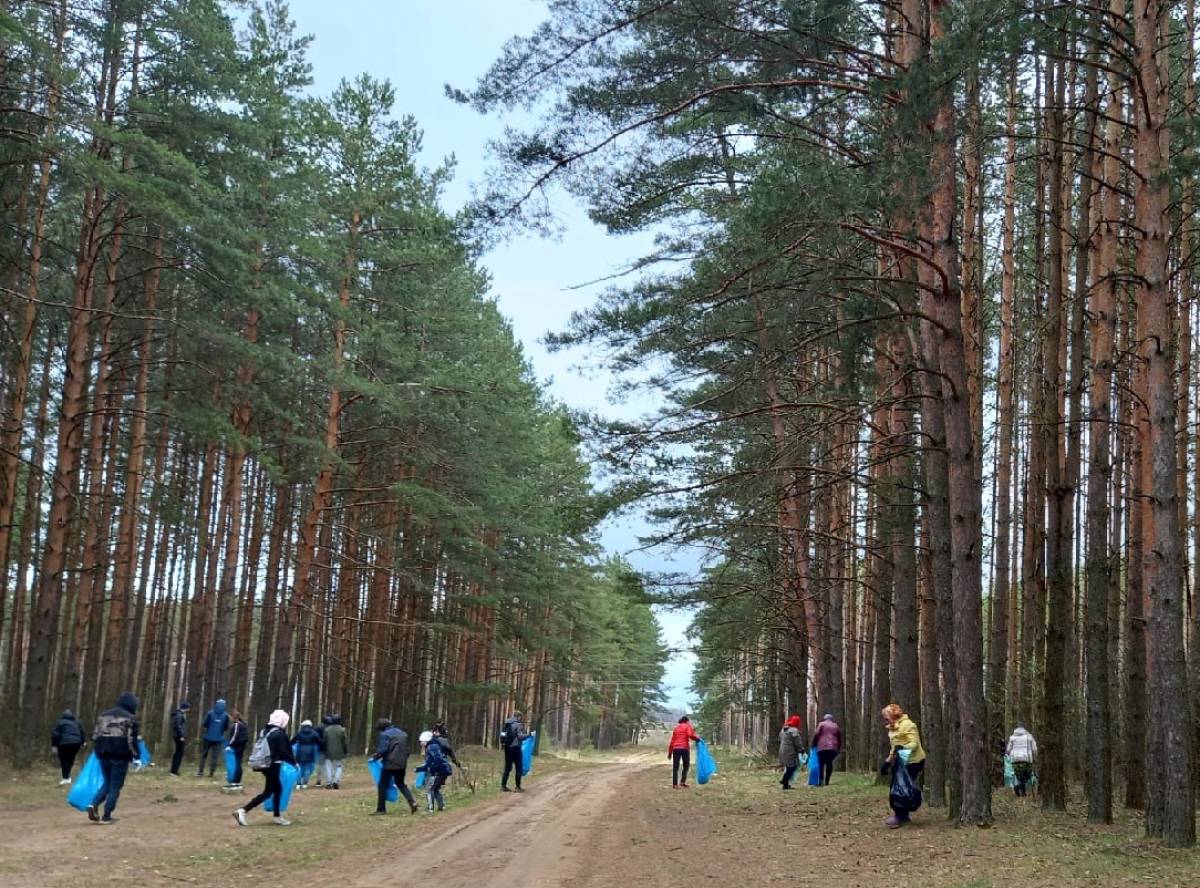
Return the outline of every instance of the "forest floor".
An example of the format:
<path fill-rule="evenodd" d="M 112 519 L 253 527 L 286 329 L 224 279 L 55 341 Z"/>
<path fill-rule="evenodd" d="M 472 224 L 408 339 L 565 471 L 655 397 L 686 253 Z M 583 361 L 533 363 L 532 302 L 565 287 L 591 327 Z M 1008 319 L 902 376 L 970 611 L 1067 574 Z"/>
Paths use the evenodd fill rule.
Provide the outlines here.
<path fill-rule="evenodd" d="M 168 777 L 158 768 L 130 777 L 112 828 L 96 826 L 70 807 L 49 771 L 0 782 L 0 884 L 9 888 L 87 885 L 147 886 L 189 884 L 230 888 L 268 879 L 275 885 L 335 877 L 341 888 L 435 884 L 442 888 L 611 888 L 657 884 L 778 883 L 825 888 L 1009 888 L 1121 888 L 1150 885 L 1171 888 L 1200 887 L 1200 852 L 1172 852 L 1142 838 L 1138 818 L 1129 816 L 1106 828 L 1088 826 L 1079 810 L 1056 816 L 1003 792 L 996 795 L 996 825 L 990 829 L 955 829 L 935 811 L 921 810 L 910 828 L 892 833 L 883 828 L 887 793 L 869 778 L 837 773 L 833 787 L 780 792 L 775 771 L 734 755 L 723 756 L 723 771 L 707 786 L 672 792 L 665 758 L 654 752 L 539 758 L 522 795 L 498 793 L 498 760 L 484 750 L 467 750 L 468 771 L 452 780 L 445 814 L 412 816 L 399 804 L 388 817 L 370 817 L 375 797 L 365 765 L 354 763 L 338 792 L 313 788 L 295 793 L 288 815 L 294 825 L 283 830 L 255 811 L 250 829 L 237 828 L 230 814 L 240 801 L 206 779 Z"/>

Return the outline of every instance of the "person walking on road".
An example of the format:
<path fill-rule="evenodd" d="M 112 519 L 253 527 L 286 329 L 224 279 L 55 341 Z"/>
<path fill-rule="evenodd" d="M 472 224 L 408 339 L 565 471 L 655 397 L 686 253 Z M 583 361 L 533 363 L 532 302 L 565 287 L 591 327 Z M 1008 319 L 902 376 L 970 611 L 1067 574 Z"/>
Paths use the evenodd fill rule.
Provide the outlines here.
<path fill-rule="evenodd" d="M 187 739 L 187 725 L 188 713 L 191 707 L 189 702 L 185 700 L 180 702 L 179 706 L 171 713 L 170 720 L 171 733 L 174 744 L 170 774 L 177 777 L 181 776 L 179 772 L 185 751 Z"/>
<path fill-rule="evenodd" d="M 444 746 L 433 732 L 425 731 L 420 735 L 419 740 L 423 747 L 425 755 L 424 764 L 417 770 L 425 772 L 426 778 L 427 812 L 431 814 L 445 810 L 445 803 L 442 788 L 453 771 Z"/>
<path fill-rule="evenodd" d="M 382 815 L 387 813 L 386 804 L 388 791 L 394 781 L 400 793 L 408 803 L 411 815 L 417 812 L 416 802 L 406 783 L 406 773 L 410 750 L 408 735 L 388 718 L 380 718 L 375 725 L 378 736 L 376 752 L 372 758 L 381 762 L 382 768 L 377 788 L 377 806 L 375 814 Z"/>
<path fill-rule="evenodd" d="M 792 715 L 786 721 L 780 732 L 779 749 L 779 764 L 784 770 L 780 783 L 783 790 L 792 790 L 791 782 L 799 765 L 801 758 L 805 753 L 801 731 L 801 719 L 799 715 Z"/>
<path fill-rule="evenodd" d="M 72 710 L 64 710 L 53 728 L 51 736 L 51 745 L 59 760 L 62 775 L 59 786 L 71 784 L 71 772 L 78 753 L 85 743 L 85 737 L 83 728 Z"/>
<path fill-rule="evenodd" d="M 699 742 L 700 738 L 691 725 L 689 716 L 684 715 L 680 719 L 672 733 L 668 749 L 668 759 L 672 761 L 672 780 L 674 789 L 683 788 L 688 788 L 687 778 L 690 765 L 690 743 Z"/>
<path fill-rule="evenodd" d="M 225 699 L 218 699 L 213 708 L 205 716 L 201 726 L 202 730 L 202 749 L 197 772 L 197 777 L 203 777 L 205 763 L 209 762 L 209 778 L 213 777 L 220 758 L 220 753 L 225 743 L 225 737 L 229 723 L 229 718 Z"/>
<path fill-rule="evenodd" d="M 343 773 L 343 763 L 349 752 L 347 735 L 340 715 L 330 715 L 330 723 L 326 725 L 324 736 L 324 753 L 325 785 L 327 789 L 340 790 L 340 784 Z"/>
<path fill-rule="evenodd" d="M 812 740 L 811 746 L 817 750 L 819 766 L 819 785 L 828 786 L 831 780 L 834 763 L 842 747 L 842 732 L 840 727 L 834 719 L 832 714 L 826 713 L 817 728 Z"/>
<path fill-rule="evenodd" d="M 248 726 L 240 713 L 236 708 L 231 708 L 230 713 L 230 723 L 228 743 L 228 749 L 233 752 L 236 762 L 235 769 L 229 784 L 229 789 L 242 789 L 244 755 L 249 739 L 249 733 Z"/>
<path fill-rule="evenodd" d="M 925 766 L 926 754 L 921 743 L 918 727 L 897 703 L 892 703 L 883 709 L 882 713 L 889 738 L 890 752 L 885 764 L 888 768 L 896 766 L 897 760 L 906 767 L 909 777 L 917 784 Z M 909 822 L 910 812 L 893 808 L 893 815 L 884 822 L 891 829 L 899 828 Z"/>
<path fill-rule="evenodd" d="M 98 716 L 93 737 L 94 751 L 103 774 L 104 782 L 86 811 L 89 820 L 107 825 L 115 821 L 113 814 L 125 781 L 130 763 L 138 758 L 139 724 L 136 714 L 139 707 L 139 700 L 133 693 L 126 692 L 120 695 L 114 708 L 104 711 Z"/>
<path fill-rule="evenodd" d="M 290 719 L 288 713 L 282 710 L 275 710 L 269 718 L 267 727 L 260 733 L 259 738 L 266 739 L 269 755 L 262 772 L 264 776 L 264 789 L 248 803 L 234 812 L 233 817 L 240 826 L 247 826 L 246 814 L 270 799 L 271 805 L 270 810 L 275 812 L 274 822 L 281 826 L 287 826 L 291 823 L 284 818 L 281 811 L 282 786 L 281 771 L 283 763 L 296 765 L 286 729 Z M 254 753 L 250 759 L 251 766 L 256 766 Z"/>
<path fill-rule="evenodd" d="M 1007 744 L 1006 753 L 1012 762 L 1015 779 L 1014 792 L 1017 797 L 1027 797 L 1029 785 L 1033 775 L 1038 749 L 1035 737 L 1025 729 L 1024 724 L 1018 723 Z"/>
<path fill-rule="evenodd" d="M 530 735 L 525 726 L 522 712 L 515 712 L 504 724 L 500 735 L 501 745 L 504 751 L 504 767 L 501 784 L 502 792 L 509 792 L 508 784 L 510 773 L 515 772 L 515 788 L 518 793 L 523 792 L 522 783 L 522 744 Z"/>
<path fill-rule="evenodd" d="M 300 770 L 298 785 L 298 789 L 306 789 L 310 778 L 315 770 L 321 741 L 320 736 L 313 726 L 311 720 L 303 720 L 300 729 L 292 740 L 293 744 L 296 748 L 295 753 L 297 763 Z"/>

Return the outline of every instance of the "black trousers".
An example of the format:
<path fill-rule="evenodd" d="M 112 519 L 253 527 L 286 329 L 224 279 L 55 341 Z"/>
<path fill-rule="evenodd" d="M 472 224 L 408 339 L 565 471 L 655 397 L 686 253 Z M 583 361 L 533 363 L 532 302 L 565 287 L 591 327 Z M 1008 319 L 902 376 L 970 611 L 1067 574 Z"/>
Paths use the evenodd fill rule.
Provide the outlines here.
<path fill-rule="evenodd" d="M 78 744 L 60 744 L 57 748 L 60 765 L 63 779 L 70 779 L 73 766 L 81 746 Z"/>
<path fill-rule="evenodd" d="M 672 751 L 672 773 L 673 785 L 686 784 L 690 765 L 690 749 L 676 749 Z"/>
<path fill-rule="evenodd" d="M 213 776 L 218 763 L 223 745 L 222 741 L 202 740 L 202 752 L 200 758 L 197 772 L 197 776 L 202 776 L 205 764 L 209 762 L 209 777 Z M 209 758 L 211 753 L 211 761 Z"/>
<path fill-rule="evenodd" d="M 505 764 L 502 779 L 502 787 L 507 787 L 510 772 L 515 772 L 515 782 L 516 788 L 520 789 L 521 785 L 522 751 L 520 745 L 505 747 Z"/>
<path fill-rule="evenodd" d="M 174 751 L 172 757 L 170 773 L 178 776 L 180 767 L 183 759 L 187 741 L 186 738 L 174 738 Z"/>
<path fill-rule="evenodd" d="M 237 785 L 241 785 L 243 778 L 243 767 L 245 751 L 245 746 L 241 747 L 230 747 L 234 753 L 236 760 L 236 765 L 232 780 L 232 784 Z"/>
<path fill-rule="evenodd" d="M 797 765 L 785 767 L 784 773 L 780 782 L 783 788 L 787 789 L 791 788 L 791 782 L 797 770 Z"/>
<path fill-rule="evenodd" d="M 411 808 L 415 806 L 415 800 L 405 781 L 406 775 L 406 769 L 399 769 L 393 770 L 384 768 L 381 772 L 380 780 L 377 786 L 377 812 L 386 812 L 386 797 L 393 781 Z"/>
<path fill-rule="evenodd" d="M 271 805 L 268 810 L 278 815 L 282 793 L 281 770 L 281 763 L 273 763 L 269 769 L 263 772 L 265 783 L 263 791 L 245 805 L 244 810 L 249 811 L 271 799 Z"/>
<path fill-rule="evenodd" d="M 821 785 L 829 785 L 833 771 L 833 766 L 838 754 L 838 750 L 818 750 L 819 772 L 819 780 Z"/>

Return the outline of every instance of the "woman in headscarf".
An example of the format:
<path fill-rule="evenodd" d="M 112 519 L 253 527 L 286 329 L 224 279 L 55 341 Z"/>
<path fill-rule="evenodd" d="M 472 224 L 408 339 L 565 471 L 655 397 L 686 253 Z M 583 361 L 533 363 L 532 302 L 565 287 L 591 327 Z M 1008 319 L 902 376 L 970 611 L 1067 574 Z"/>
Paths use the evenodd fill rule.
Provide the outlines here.
<path fill-rule="evenodd" d="M 890 703 L 882 712 L 889 738 L 890 752 L 885 764 L 887 768 L 905 767 L 910 777 L 916 784 L 925 767 L 926 754 L 921 743 L 918 727 L 897 703 Z M 899 828 L 909 821 L 911 811 L 897 809 L 893 805 L 893 815 L 884 822 L 891 829 Z"/>
<path fill-rule="evenodd" d="M 269 765 L 262 771 L 265 781 L 263 791 L 243 807 L 234 812 L 235 821 L 242 826 L 247 826 L 246 814 L 269 799 L 271 803 L 270 810 L 275 812 L 274 822 L 283 827 L 291 824 L 282 816 L 281 807 L 282 790 L 281 769 L 283 763 L 296 764 L 286 729 L 290 719 L 288 713 L 282 710 L 276 710 L 270 716 L 267 727 L 263 729 L 259 736 L 266 739 L 270 752 Z M 253 751 L 251 758 L 252 767 L 255 763 Z"/>
<path fill-rule="evenodd" d="M 801 756 L 804 754 L 803 741 L 800 730 L 801 724 L 801 719 L 799 715 L 792 715 L 787 720 L 780 733 L 779 750 L 779 764 L 784 770 L 783 776 L 780 782 L 783 790 L 790 790 L 792 780 L 799 765 Z"/>

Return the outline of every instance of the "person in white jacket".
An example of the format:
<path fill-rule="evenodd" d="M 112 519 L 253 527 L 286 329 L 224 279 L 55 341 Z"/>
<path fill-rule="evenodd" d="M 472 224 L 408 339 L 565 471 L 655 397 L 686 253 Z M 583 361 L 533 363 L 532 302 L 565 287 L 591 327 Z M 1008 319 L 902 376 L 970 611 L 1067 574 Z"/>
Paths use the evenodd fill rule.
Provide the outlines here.
<path fill-rule="evenodd" d="M 1006 753 L 1012 762 L 1016 781 L 1014 788 L 1015 796 L 1022 797 L 1027 796 L 1029 784 L 1033 774 L 1034 765 L 1037 755 L 1037 743 L 1033 735 L 1027 731 L 1023 724 L 1018 723 L 1007 744 Z"/>

